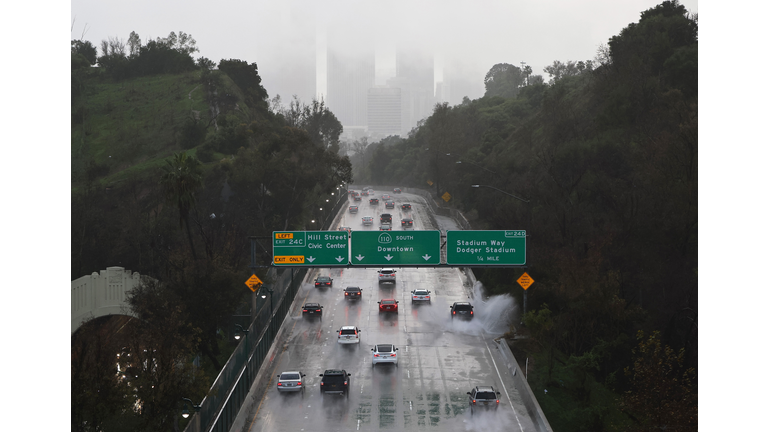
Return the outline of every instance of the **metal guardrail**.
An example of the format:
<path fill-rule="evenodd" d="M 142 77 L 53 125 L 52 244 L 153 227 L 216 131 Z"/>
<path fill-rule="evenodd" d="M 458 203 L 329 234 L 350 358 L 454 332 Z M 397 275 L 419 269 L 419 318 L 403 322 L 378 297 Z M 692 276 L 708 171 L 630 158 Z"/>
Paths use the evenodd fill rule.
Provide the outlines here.
<path fill-rule="evenodd" d="M 276 281 L 272 286 L 274 299 L 274 310 L 270 315 L 263 306 L 248 328 L 248 334 L 235 350 L 216 379 L 202 402 L 200 411 L 194 415 L 184 430 L 186 432 L 227 432 L 231 427 L 252 385 L 289 310 L 305 276 L 308 269 L 271 268 L 267 276 L 277 275 Z M 336 213 L 348 203 L 345 197 L 337 202 L 332 211 Z M 326 221 L 322 229 L 327 229 L 334 222 L 332 218 Z M 258 337 L 248 336 L 258 334 Z"/>

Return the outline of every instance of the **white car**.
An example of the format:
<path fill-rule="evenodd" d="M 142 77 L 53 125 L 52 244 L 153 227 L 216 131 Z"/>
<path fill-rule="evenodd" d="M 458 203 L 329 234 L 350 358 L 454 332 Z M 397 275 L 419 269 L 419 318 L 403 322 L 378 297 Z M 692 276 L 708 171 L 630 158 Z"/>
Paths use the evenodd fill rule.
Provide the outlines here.
<path fill-rule="evenodd" d="M 411 291 L 412 297 L 412 302 L 417 301 L 424 301 L 431 302 L 430 295 L 431 291 L 423 289 L 418 289 Z"/>
<path fill-rule="evenodd" d="M 373 225 L 373 217 L 371 216 L 364 216 L 362 219 L 363 226 L 364 225 Z"/>
<path fill-rule="evenodd" d="M 362 331 L 355 326 L 342 326 L 338 331 L 338 343 L 343 344 L 360 344 L 360 332 Z"/>
<path fill-rule="evenodd" d="M 292 392 L 301 391 L 305 388 L 302 383 L 302 377 L 307 376 L 298 371 L 287 371 L 277 375 L 278 379 L 277 386 L 278 392 Z"/>
<path fill-rule="evenodd" d="M 396 283 L 396 280 L 395 275 L 396 271 L 394 269 L 390 268 L 385 268 L 378 271 L 378 279 L 379 283 L 387 282 Z"/>
<path fill-rule="evenodd" d="M 397 352 L 398 348 L 391 344 L 379 344 L 370 350 L 373 352 L 372 357 L 372 367 L 378 363 L 392 363 L 396 365 L 398 364 Z"/>

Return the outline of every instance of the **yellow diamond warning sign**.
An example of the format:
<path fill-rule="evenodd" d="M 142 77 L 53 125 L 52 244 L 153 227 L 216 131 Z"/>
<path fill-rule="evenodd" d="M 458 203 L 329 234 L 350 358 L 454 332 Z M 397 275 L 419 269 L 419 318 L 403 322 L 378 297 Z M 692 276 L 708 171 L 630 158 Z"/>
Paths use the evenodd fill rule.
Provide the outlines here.
<path fill-rule="evenodd" d="M 255 292 L 257 290 L 259 286 L 263 284 L 263 283 L 254 273 L 245 283 L 251 290 Z"/>
<path fill-rule="evenodd" d="M 432 186 L 433 184 L 434 183 L 430 180 L 427 181 L 428 185 Z"/>
<path fill-rule="evenodd" d="M 451 195 L 447 192 L 446 192 L 442 195 L 442 199 L 446 202 L 447 202 L 451 199 Z"/>
<path fill-rule="evenodd" d="M 525 290 L 529 289 L 527 288 L 535 281 L 526 273 L 525 271 L 521 277 L 517 279 L 518 284 Z"/>

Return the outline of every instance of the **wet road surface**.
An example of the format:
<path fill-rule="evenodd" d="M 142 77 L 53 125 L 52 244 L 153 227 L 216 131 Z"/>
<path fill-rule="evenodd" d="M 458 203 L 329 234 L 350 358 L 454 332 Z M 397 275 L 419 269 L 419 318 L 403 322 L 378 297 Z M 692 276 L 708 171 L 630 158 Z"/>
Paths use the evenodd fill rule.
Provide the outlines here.
<path fill-rule="evenodd" d="M 511 303 L 490 301 L 486 304 L 468 297 L 472 289 L 459 269 L 397 268 L 396 283 L 378 284 L 377 269 L 346 268 L 341 269 L 317 269 L 310 271 L 283 326 L 283 336 L 278 340 L 272 361 L 266 365 L 268 385 L 261 393 L 254 390 L 241 411 L 234 430 L 258 431 L 324 431 L 389 430 L 406 431 L 429 430 L 451 431 L 492 430 L 519 431 L 535 430 L 509 375 L 509 370 L 492 339 L 509 330 L 503 319 Z M 365 196 L 361 202 L 349 202 L 360 206 L 357 214 L 344 213 L 338 225 L 350 227 L 354 230 L 378 230 L 380 213 L 390 213 L 393 217 L 393 230 L 400 230 L 400 219 L 407 215 L 414 218 L 414 229 L 439 229 L 431 224 L 423 197 L 404 193 L 395 195 L 396 209 L 384 209 L 383 201 L 377 206 L 370 206 Z M 320 394 L 320 375 L 327 369 L 344 369 L 351 374 L 348 393 L 344 395 Z M 491 385 L 500 392 L 498 406 L 471 411 L 467 392 L 476 385 Z M 278 394 L 276 374 L 293 369 L 306 373 L 304 392 Z M 371 365 L 373 344 L 393 344 L 397 347 L 398 365 L 383 364 Z M 449 306 L 456 301 L 471 301 L 475 308 L 475 317 L 469 322 L 451 319 Z M 354 325 L 361 329 L 361 344 L 344 345 L 337 343 L 337 330 L 343 325 Z M 302 318 L 301 307 L 305 302 L 317 302 L 324 306 L 322 318 Z M 379 312 L 377 302 L 384 298 L 396 298 L 399 302 L 399 313 Z M 432 302 L 411 303 L 410 290 L 423 288 L 431 290 Z M 362 299 L 345 301 L 343 289 L 347 286 L 362 287 Z M 312 282 L 317 275 L 331 275 L 334 285 L 329 288 L 315 288 Z M 362 216 L 374 216 L 374 226 L 362 226 Z M 413 211 L 401 211 L 401 202 L 411 202 Z M 381 198 L 382 191 L 376 191 L 375 196 Z"/>

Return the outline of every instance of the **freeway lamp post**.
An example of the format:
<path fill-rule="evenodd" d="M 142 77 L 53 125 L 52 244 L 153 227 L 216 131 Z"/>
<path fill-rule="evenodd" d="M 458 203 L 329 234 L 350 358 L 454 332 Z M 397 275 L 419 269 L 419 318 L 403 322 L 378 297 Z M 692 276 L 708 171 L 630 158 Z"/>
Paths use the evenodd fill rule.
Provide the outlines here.
<path fill-rule="evenodd" d="M 196 405 L 188 398 L 183 398 L 181 399 L 185 402 L 181 413 L 182 417 L 185 419 L 189 418 L 190 414 L 190 412 L 188 406 L 187 407 L 187 402 L 192 406 L 195 412 L 200 412 L 201 408 L 201 406 L 200 405 Z"/>
<path fill-rule="evenodd" d="M 249 330 L 247 330 L 240 325 L 235 323 L 236 330 L 234 336 L 235 339 L 239 341 L 244 334 L 245 338 L 245 350 L 244 348 L 246 359 L 246 367 L 245 371 L 246 373 L 246 380 L 250 383 L 249 377 L 248 362 L 249 347 L 248 344 L 248 336 Z"/>
<path fill-rule="evenodd" d="M 267 294 L 269 294 L 270 300 L 270 317 L 273 313 L 273 302 L 272 295 L 273 297 L 273 292 L 272 288 L 262 287 L 260 291 L 261 291 L 261 298 L 266 300 Z"/>

